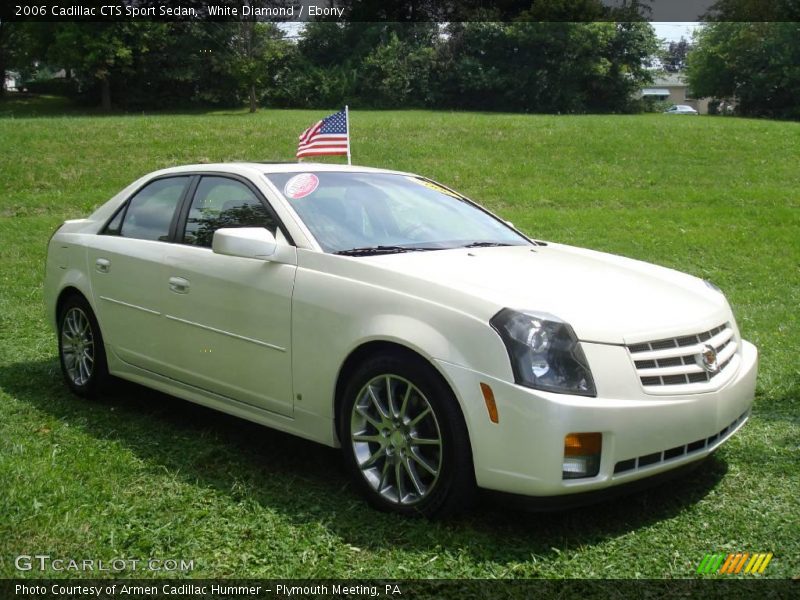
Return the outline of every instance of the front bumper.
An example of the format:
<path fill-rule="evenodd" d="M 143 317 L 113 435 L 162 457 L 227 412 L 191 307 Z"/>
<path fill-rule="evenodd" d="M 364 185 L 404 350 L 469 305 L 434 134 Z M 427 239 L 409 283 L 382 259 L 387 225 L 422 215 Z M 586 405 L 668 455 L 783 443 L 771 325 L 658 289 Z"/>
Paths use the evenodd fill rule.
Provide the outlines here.
<path fill-rule="evenodd" d="M 477 483 L 481 488 L 531 496 L 554 496 L 593 491 L 642 479 L 700 460 L 714 451 L 747 421 L 754 396 L 757 368 L 757 349 L 743 340 L 737 372 L 719 389 L 710 392 L 678 396 L 648 396 L 617 398 L 604 395 L 593 398 L 543 392 L 506 382 L 463 367 L 441 361 L 437 364 L 459 397 L 470 435 Z M 595 477 L 567 480 L 562 479 L 564 438 L 568 433 L 602 432 L 602 452 L 599 471 Z M 493 390 L 499 418 L 497 424 L 490 421 L 480 389 L 480 383 L 487 383 Z"/>

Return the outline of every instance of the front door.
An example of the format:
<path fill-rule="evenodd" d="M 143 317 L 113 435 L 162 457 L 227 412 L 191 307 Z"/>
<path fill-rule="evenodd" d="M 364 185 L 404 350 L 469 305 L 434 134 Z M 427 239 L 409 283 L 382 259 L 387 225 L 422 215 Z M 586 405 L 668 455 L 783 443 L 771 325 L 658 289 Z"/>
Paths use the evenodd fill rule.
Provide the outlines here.
<path fill-rule="evenodd" d="M 223 396 L 287 416 L 293 413 L 291 373 L 291 303 L 296 265 L 214 254 L 210 248 L 214 231 L 223 227 L 245 227 L 264 226 L 285 241 L 277 226 L 277 219 L 255 189 L 239 180 L 220 176 L 203 176 L 196 189 L 183 225 L 178 228 L 178 243 L 170 246 L 165 257 L 166 268 L 159 286 L 165 291 L 164 312 L 164 332 L 167 348 L 165 359 L 169 376 Z"/>

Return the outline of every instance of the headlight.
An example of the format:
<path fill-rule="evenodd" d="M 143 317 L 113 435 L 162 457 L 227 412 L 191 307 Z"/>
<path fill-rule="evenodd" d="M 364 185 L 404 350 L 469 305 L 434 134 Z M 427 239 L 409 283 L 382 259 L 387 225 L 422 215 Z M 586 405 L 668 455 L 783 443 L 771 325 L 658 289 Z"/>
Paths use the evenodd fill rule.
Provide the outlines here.
<path fill-rule="evenodd" d="M 552 315 L 532 312 L 521 312 L 504 308 L 491 319 L 490 324 L 500 335 L 508 351 L 516 384 L 551 392 L 596 396 L 596 388 L 586 358 L 570 325 Z"/>

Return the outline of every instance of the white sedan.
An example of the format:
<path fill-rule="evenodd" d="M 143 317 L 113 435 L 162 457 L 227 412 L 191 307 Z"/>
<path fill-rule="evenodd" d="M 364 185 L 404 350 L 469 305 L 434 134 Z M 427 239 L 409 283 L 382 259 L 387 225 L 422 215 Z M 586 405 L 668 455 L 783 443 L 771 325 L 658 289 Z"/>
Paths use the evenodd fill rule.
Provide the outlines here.
<path fill-rule="evenodd" d="M 96 396 L 115 376 L 324 444 L 341 448 L 357 486 L 375 507 L 405 514 L 441 514 L 469 505 L 478 487 L 529 497 L 549 497 L 555 506 L 687 465 L 708 456 L 740 428 L 749 416 L 755 388 L 758 350 L 741 338 L 725 295 L 707 281 L 632 259 L 531 239 L 453 190 L 413 174 L 367 168 L 329 165 L 235 163 L 185 166 L 151 173 L 132 183 L 87 218 L 65 222 L 52 237 L 48 250 L 45 289 L 48 316 L 56 330 L 65 383 L 78 395 Z"/>
<path fill-rule="evenodd" d="M 664 111 L 664 114 L 691 115 L 699 115 L 698 111 L 690 106 L 686 105 L 674 105 L 668 109 Z"/>

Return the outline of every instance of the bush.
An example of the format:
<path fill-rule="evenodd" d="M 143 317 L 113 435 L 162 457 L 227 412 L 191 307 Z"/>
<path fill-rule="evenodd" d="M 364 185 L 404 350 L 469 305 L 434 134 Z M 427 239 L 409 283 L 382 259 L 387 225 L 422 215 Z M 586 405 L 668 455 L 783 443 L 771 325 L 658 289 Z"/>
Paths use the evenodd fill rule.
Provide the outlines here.
<path fill-rule="evenodd" d="M 642 105 L 644 112 L 657 113 L 661 113 L 665 111 L 675 104 L 674 102 L 667 100 L 659 100 L 652 98 L 642 98 Z"/>
<path fill-rule="evenodd" d="M 24 89 L 30 93 L 63 96 L 74 98 L 78 93 L 78 87 L 77 83 L 74 79 L 58 78 L 51 78 L 49 79 L 41 79 L 29 81 L 23 84 Z"/>

